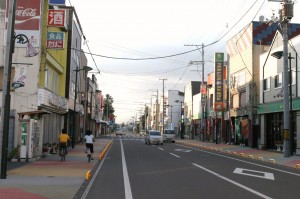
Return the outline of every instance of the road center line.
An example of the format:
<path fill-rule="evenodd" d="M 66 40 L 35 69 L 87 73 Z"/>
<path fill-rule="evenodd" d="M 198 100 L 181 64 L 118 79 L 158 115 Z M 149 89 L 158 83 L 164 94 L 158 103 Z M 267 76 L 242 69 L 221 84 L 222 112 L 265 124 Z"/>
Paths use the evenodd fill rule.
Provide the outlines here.
<path fill-rule="evenodd" d="M 181 157 L 173 153 L 169 153 L 172 155 L 178 158 L 179 158 Z"/>
<path fill-rule="evenodd" d="M 125 199 L 130 199 L 134 198 L 132 196 L 131 186 L 129 180 L 128 172 L 126 163 L 124 151 L 123 147 L 122 140 L 120 140 L 121 148 L 122 160 L 123 176 L 124 181 L 125 195 Z"/>
<path fill-rule="evenodd" d="M 272 198 L 261 193 L 254 190 L 239 183 L 228 178 L 226 178 L 226 177 L 212 171 L 206 168 L 194 163 L 191 163 L 195 166 L 216 176 L 235 185 L 244 189 L 248 191 L 265 199 L 272 199 Z"/>

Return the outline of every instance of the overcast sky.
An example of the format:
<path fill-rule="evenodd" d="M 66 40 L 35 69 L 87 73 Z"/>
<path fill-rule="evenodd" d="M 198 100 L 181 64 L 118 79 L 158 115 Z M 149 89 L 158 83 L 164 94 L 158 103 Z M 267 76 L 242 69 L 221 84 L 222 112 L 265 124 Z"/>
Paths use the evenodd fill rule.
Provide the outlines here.
<path fill-rule="evenodd" d="M 143 0 L 66 0 L 67 5 L 71 5 L 75 7 L 89 47 L 94 56 L 87 55 L 89 66 L 93 67 L 95 71 L 99 69 L 102 74 L 96 75 L 100 88 L 104 95 L 109 94 L 113 97 L 116 119 L 117 123 L 128 122 L 132 117 L 136 117 L 144 107 L 145 103 L 150 104 L 151 96 L 156 94 L 156 89 L 162 95 L 162 78 L 166 79 L 165 84 L 165 90 L 184 90 L 184 86 L 190 81 L 201 81 L 201 66 L 189 66 L 189 61 L 201 61 L 201 55 L 199 51 L 162 59 L 136 60 L 118 59 L 123 58 L 135 59 L 161 57 L 177 54 L 196 49 L 188 45 L 214 44 L 205 48 L 205 74 L 213 71 L 213 52 L 225 52 L 225 42 L 253 20 L 258 21 L 258 17 L 263 15 L 267 18 L 271 17 L 273 13 L 277 15 L 280 3 L 263 0 L 216 0 L 212 1 L 196 0 L 153 0 L 149 1 Z M 300 3 L 295 3 L 294 8 L 294 17 L 291 23 L 300 23 Z M 83 45 L 83 50 L 88 51 L 87 46 Z M 101 57 L 106 56 L 111 58 Z"/>

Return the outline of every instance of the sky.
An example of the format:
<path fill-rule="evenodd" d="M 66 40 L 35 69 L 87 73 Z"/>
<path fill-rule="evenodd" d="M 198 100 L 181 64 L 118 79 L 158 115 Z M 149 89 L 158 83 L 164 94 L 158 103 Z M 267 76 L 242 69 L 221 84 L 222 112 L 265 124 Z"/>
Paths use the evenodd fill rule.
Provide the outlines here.
<path fill-rule="evenodd" d="M 266 0 L 216 0 L 212 1 L 196 0 L 153 0 L 149 1 L 141 0 L 66 0 L 66 5 L 75 7 L 84 34 L 86 38 L 86 42 L 82 47 L 85 52 L 90 52 L 94 55 L 86 54 L 89 66 L 101 73 L 96 75 L 100 89 L 104 95 L 109 94 L 114 100 L 113 106 L 115 109 L 116 123 L 126 123 L 136 119 L 141 115 L 145 105 L 149 105 L 152 97 L 153 101 L 157 92 L 162 96 L 163 83 L 161 79 L 165 79 L 164 90 L 175 90 L 184 91 L 184 86 L 191 81 L 202 81 L 201 65 L 189 65 L 190 61 L 200 61 L 202 52 L 196 48 L 204 44 L 205 80 L 208 73 L 213 72 L 213 58 L 214 52 L 226 52 L 226 41 L 252 21 L 258 21 L 260 15 L 270 19 L 274 13 L 275 17 L 282 5 L 278 2 L 270 2 Z M 290 22 L 294 23 L 300 23 L 300 3 L 295 1 L 294 10 L 294 16 Z"/>

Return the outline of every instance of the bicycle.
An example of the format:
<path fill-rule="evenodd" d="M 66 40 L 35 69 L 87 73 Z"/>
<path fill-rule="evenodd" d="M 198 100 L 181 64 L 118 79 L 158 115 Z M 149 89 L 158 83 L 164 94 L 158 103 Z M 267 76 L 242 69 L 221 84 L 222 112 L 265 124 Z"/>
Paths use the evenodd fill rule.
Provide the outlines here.
<path fill-rule="evenodd" d="M 59 154 L 61 158 L 61 161 L 65 161 L 66 153 L 66 146 L 63 146 L 63 148 L 62 146 Z"/>
<path fill-rule="evenodd" d="M 89 147 L 88 146 L 86 150 L 88 161 L 89 162 L 90 162 L 92 158 L 91 152 Z"/>

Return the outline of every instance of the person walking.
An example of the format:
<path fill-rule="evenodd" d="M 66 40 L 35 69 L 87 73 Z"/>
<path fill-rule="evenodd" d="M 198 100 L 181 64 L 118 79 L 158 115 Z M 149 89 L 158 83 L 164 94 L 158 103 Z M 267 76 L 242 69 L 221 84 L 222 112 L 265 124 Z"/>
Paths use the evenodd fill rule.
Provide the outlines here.
<path fill-rule="evenodd" d="M 91 156 L 92 161 L 93 159 L 93 155 L 94 151 L 93 148 L 93 144 L 95 140 L 94 136 L 93 136 L 91 131 L 89 129 L 86 133 L 85 137 L 84 138 L 86 144 L 86 148 L 90 150 Z"/>

